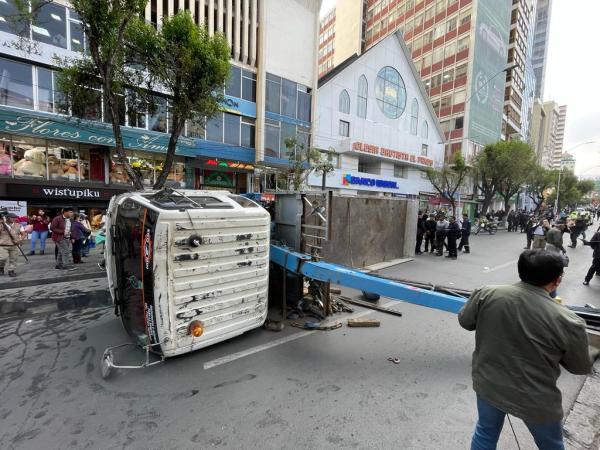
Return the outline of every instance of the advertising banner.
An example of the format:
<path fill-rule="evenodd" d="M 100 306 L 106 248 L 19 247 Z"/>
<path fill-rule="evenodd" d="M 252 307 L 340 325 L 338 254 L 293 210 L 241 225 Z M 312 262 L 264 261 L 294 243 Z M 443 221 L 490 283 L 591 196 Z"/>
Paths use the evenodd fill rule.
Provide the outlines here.
<path fill-rule="evenodd" d="M 499 140 L 501 136 L 502 119 L 506 73 L 501 71 L 507 66 L 509 36 L 511 16 L 511 2 L 494 0 L 479 0 L 477 4 L 477 15 L 474 45 L 474 54 L 472 78 L 468 136 L 471 140 L 483 145 Z"/>
<path fill-rule="evenodd" d="M 10 213 L 15 214 L 20 217 L 27 217 L 27 201 L 14 201 L 0 200 L 0 209 L 6 209 Z"/>

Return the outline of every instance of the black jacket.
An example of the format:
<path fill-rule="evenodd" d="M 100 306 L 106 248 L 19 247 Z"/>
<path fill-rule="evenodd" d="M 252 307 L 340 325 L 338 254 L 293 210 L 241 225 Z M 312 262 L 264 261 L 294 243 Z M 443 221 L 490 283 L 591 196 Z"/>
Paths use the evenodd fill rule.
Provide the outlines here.
<path fill-rule="evenodd" d="M 435 234 L 436 228 L 436 222 L 437 221 L 428 219 L 429 220 L 426 220 L 424 224 L 425 228 L 426 231 L 433 235 Z"/>
<path fill-rule="evenodd" d="M 417 221 L 417 236 L 421 236 L 425 233 L 426 229 L 425 226 L 425 222 L 422 217 L 419 217 Z"/>
<path fill-rule="evenodd" d="M 589 245 L 593 250 L 593 259 L 596 260 L 600 260 L 600 231 L 597 231 L 592 237 L 590 241 L 586 241 L 585 240 L 584 245 Z"/>
<path fill-rule="evenodd" d="M 471 223 L 469 219 L 464 219 L 462 223 L 462 227 L 461 231 L 463 236 L 467 236 L 471 234 Z"/>
<path fill-rule="evenodd" d="M 457 238 L 461 236 L 461 230 L 457 222 L 451 222 L 449 225 L 447 234 L 449 238 L 452 237 Z"/>

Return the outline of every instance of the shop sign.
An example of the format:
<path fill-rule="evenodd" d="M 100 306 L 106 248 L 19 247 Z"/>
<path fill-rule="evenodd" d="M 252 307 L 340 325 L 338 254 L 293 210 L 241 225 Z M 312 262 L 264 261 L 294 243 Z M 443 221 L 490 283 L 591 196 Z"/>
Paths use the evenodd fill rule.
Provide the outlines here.
<path fill-rule="evenodd" d="M 353 185 L 357 185 L 370 187 L 374 187 L 388 189 L 399 189 L 396 181 L 384 180 L 372 178 L 354 176 L 347 173 L 343 174 L 342 181 L 343 186 Z"/>
<path fill-rule="evenodd" d="M 204 177 L 204 184 L 208 186 L 221 187 L 230 188 L 234 188 L 234 175 L 233 173 L 213 171 L 206 171 Z"/>
<path fill-rule="evenodd" d="M 250 164 L 246 164 L 241 162 L 225 161 L 220 161 L 216 159 L 210 159 L 206 161 L 206 165 L 209 166 L 228 168 L 235 169 L 254 170 L 254 166 Z"/>
<path fill-rule="evenodd" d="M 3 109 L 0 113 L 0 132 L 23 134 L 40 138 L 57 139 L 115 147 L 115 140 L 111 128 L 104 124 L 98 122 L 76 119 L 66 119 L 59 116 L 48 117 L 44 116 L 23 115 L 13 114 Z M 168 148 L 169 134 L 133 130 L 126 127 L 122 127 L 123 144 L 125 148 L 143 150 L 154 152 L 166 153 Z M 196 156 L 195 140 L 180 136 L 177 146 L 177 155 Z"/>
<path fill-rule="evenodd" d="M 6 209 L 10 213 L 16 214 L 19 217 L 23 217 L 27 216 L 27 201 L 12 201 L 0 200 L 0 209 Z"/>
<path fill-rule="evenodd" d="M 403 161 L 415 164 L 432 167 L 433 165 L 433 160 L 425 157 L 398 151 L 361 142 L 354 142 L 352 145 L 352 150 L 357 152 L 380 156 L 382 157 L 399 161 Z"/>
<path fill-rule="evenodd" d="M 250 117 L 256 118 L 256 103 L 252 102 L 242 99 L 225 95 L 225 97 L 221 104 L 223 110 L 232 113 Z"/>
<path fill-rule="evenodd" d="M 53 186 L 18 184 L 9 184 L 7 187 L 8 194 L 12 197 L 18 197 L 42 199 L 62 199 L 85 200 L 107 200 L 114 195 L 123 191 L 83 187 L 79 186 Z"/>

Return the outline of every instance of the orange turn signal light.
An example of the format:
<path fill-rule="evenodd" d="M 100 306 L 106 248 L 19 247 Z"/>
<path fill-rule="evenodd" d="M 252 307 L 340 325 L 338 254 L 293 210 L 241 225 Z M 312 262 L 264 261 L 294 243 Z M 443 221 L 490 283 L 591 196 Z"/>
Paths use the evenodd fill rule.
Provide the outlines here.
<path fill-rule="evenodd" d="M 202 336 L 204 330 L 203 329 L 203 323 L 197 320 L 195 320 L 190 323 L 189 328 L 189 334 L 193 336 L 194 337 L 198 337 Z"/>

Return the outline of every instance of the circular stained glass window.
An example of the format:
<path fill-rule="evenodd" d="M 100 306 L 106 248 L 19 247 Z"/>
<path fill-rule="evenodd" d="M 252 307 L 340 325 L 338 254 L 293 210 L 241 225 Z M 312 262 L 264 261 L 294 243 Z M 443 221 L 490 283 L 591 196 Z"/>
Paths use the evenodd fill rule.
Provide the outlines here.
<path fill-rule="evenodd" d="M 405 110 L 406 102 L 406 90 L 404 82 L 398 71 L 388 66 L 381 69 L 377 76 L 375 87 L 376 99 L 379 107 L 386 117 L 393 119 L 399 118 Z"/>

